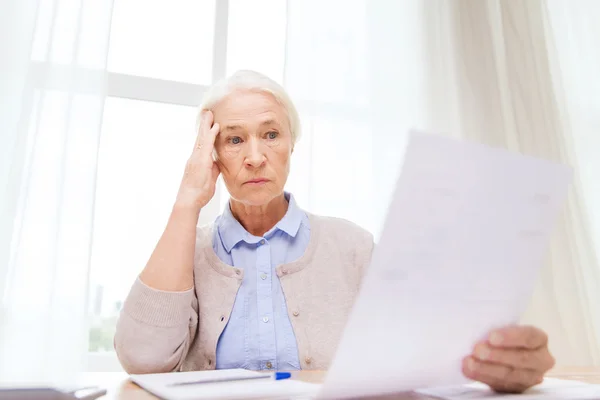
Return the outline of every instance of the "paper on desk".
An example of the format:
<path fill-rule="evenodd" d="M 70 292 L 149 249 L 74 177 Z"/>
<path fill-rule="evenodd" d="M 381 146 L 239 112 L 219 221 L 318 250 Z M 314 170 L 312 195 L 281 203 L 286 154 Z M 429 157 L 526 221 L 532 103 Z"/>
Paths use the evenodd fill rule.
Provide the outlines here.
<path fill-rule="evenodd" d="M 600 399 L 600 385 L 596 385 L 588 384 L 576 381 L 546 378 L 543 383 L 528 390 L 524 393 L 515 395 L 494 393 L 490 388 L 485 385 L 478 383 L 457 386 L 419 390 L 416 392 L 426 395 L 447 400 L 526 400 L 596 400 Z"/>
<path fill-rule="evenodd" d="M 170 400 L 235 399 L 293 399 L 307 398 L 316 394 L 320 385 L 303 382 L 290 379 L 276 381 L 271 379 L 250 380 L 219 383 L 204 383 L 195 385 L 179 386 L 168 386 L 174 383 L 187 382 L 208 379 L 227 378 L 239 378 L 256 376 L 259 372 L 240 369 L 201 371 L 157 374 L 130 375 L 131 380 L 146 390 L 163 399 Z"/>
<path fill-rule="evenodd" d="M 337 398 L 404 391 L 417 388 L 464 383 L 460 361 L 472 351 L 472 346 L 493 328 L 516 323 L 528 303 L 537 272 L 545 256 L 553 223 L 566 197 L 572 171 L 568 167 L 477 144 L 412 132 L 406 150 L 404 163 L 378 244 L 320 395 L 325 398 Z"/>

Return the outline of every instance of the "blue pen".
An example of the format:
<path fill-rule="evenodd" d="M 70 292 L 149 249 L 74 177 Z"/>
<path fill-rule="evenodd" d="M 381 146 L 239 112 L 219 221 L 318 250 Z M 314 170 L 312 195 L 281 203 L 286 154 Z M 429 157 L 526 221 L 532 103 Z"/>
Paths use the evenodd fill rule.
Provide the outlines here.
<path fill-rule="evenodd" d="M 272 374 L 263 374 L 255 376 L 243 377 L 227 377 L 211 379 L 200 380 L 180 382 L 173 383 L 168 385 L 172 387 L 176 386 L 197 385 L 195 384 L 215 383 L 230 382 L 251 380 L 266 379 L 282 380 L 286 379 L 291 378 L 291 372 L 276 372 Z"/>
<path fill-rule="evenodd" d="M 279 380 L 291 378 L 291 373 L 289 372 L 275 372 L 274 376 L 273 376 L 275 380 Z"/>

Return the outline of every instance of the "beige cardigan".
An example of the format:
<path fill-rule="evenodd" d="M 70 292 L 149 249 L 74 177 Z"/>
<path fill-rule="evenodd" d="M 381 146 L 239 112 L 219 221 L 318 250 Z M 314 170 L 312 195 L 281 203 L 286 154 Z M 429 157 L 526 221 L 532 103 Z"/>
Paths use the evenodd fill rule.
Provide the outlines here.
<path fill-rule="evenodd" d="M 217 342 L 229 318 L 245 270 L 224 264 L 212 250 L 212 226 L 197 228 L 196 253 L 194 263 L 194 288 L 184 292 L 169 292 L 152 289 L 137 279 L 126 300 L 118 322 L 115 338 L 115 348 L 123 368 L 130 373 L 149 373 L 214 369 Z M 346 220 L 308 214 L 311 228 L 308 247 L 302 257 L 291 263 L 279 265 L 276 269 L 286 300 L 288 312 L 296 337 L 301 368 L 323 370 L 329 367 L 349 313 L 357 295 L 363 272 L 370 259 L 373 246 L 373 237 L 369 232 Z"/>

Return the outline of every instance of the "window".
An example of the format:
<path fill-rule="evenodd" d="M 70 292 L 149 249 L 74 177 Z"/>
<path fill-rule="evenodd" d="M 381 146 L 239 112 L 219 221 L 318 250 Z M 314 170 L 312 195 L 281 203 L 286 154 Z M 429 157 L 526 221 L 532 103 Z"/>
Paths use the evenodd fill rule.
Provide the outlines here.
<path fill-rule="evenodd" d="M 114 324 L 122 303 L 137 275 L 144 266 L 164 228 L 176 193 L 186 159 L 195 139 L 193 132 L 196 109 L 192 107 L 111 97 L 105 103 L 98 164 L 92 256 L 91 262 L 92 324 L 90 335 L 90 351 L 113 351 Z"/>
<path fill-rule="evenodd" d="M 113 338 L 118 314 L 131 285 L 147 261 L 166 224 L 186 162 L 196 137 L 194 130 L 196 112 L 204 92 L 212 82 L 239 69 L 253 69 L 265 73 L 282 83 L 285 58 L 286 20 L 286 2 L 278 0 L 262 0 L 250 2 L 243 0 L 179 0 L 168 2 L 144 2 L 140 0 L 114 0 L 108 63 L 108 96 L 105 102 L 99 154 L 91 264 L 89 314 L 90 325 L 88 369 L 94 371 L 121 369 L 113 351 Z M 211 222 L 219 214 L 222 204 L 228 199 L 223 185 L 218 181 L 217 194 L 201 215 L 202 222 Z"/>
<path fill-rule="evenodd" d="M 113 72 L 124 74 L 206 85 L 211 83 L 213 74 L 212 66 L 215 18 L 215 0 L 180 0 L 165 2 L 151 2 L 140 0 L 117 1 L 114 2 L 108 63 L 108 69 Z"/>

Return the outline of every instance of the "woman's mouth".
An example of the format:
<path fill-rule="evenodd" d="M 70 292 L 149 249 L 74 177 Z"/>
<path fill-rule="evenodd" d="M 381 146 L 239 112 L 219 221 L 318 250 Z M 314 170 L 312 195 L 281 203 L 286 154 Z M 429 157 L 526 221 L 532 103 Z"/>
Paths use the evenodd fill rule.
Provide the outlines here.
<path fill-rule="evenodd" d="M 268 182 L 269 180 L 265 178 L 257 178 L 245 182 L 245 184 L 258 185 L 264 184 Z"/>

